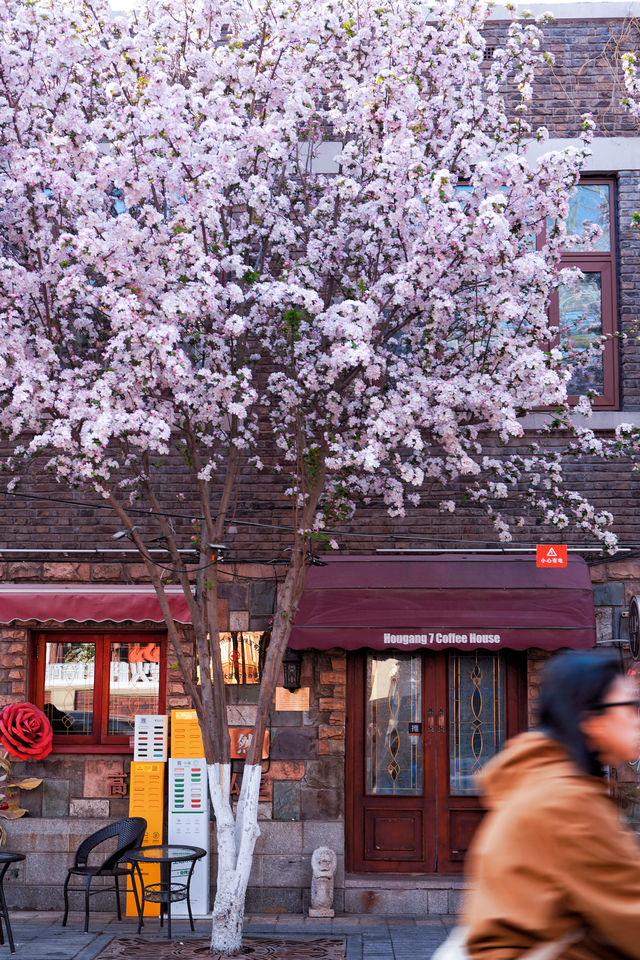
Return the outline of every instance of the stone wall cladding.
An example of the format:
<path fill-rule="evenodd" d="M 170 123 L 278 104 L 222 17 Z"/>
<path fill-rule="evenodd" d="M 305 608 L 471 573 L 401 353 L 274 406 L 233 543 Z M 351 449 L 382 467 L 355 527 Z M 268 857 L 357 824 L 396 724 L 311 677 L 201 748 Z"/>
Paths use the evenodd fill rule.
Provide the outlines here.
<path fill-rule="evenodd" d="M 536 649 L 527 651 L 527 725 L 530 730 L 537 724 L 537 704 L 539 693 L 540 673 L 544 663 L 550 658 L 550 653 L 543 650 Z"/>
<path fill-rule="evenodd" d="M 266 799 L 260 805 L 260 837 L 256 843 L 254 864 L 247 895 L 248 911 L 267 913 L 302 912 L 307 910 L 311 877 L 310 856 L 316 847 L 326 845 L 335 851 L 338 861 L 335 882 L 335 906 L 338 911 L 344 909 L 344 780 L 346 689 L 346 653 L 340 649 L 323 653 L 304 652 L 301 679 L 302 687 L 310 687 L 310 709 L 304 712 L 272 710 L 270 723 L 271 737 L 270 759 L 263 763 L 263 793 Z M 252 719 L 247 706 L 236 703 L 228 708 L 230 722 Z M 235 701 L 251 697 L 255 687 L 230 688 Z"/>
<path fill-rule="evenodd" d="M 12 702 L 20 702 L 27 699 L 27 632 L 24 627 L 8 626 L 0 626 L 0 707 Z"/>
<path fill-rule="evenodd" d="M 46 818 L 38 819 L 26 817 L 9 823 L 9 849 L 26 853 L 26 860 L 13 866 L 6 875 L 4 886 L 9 906 L 15 909 L 40 911 L 47 910 L 61 911 L 64 907 L 62 886 L 73 859 L 73 853 L 84 838 L 107 824 L 112 817 L 92 818 Z M 92 896 L 91 910 L 114 912 L 115 908 L 115 896 L 113 892 L 106 891 Z M 83 893 L 70 894 L 71 911 L 84 909 Z M 94 881 L 96 890 L 105 883 L 99 880 Z"/>

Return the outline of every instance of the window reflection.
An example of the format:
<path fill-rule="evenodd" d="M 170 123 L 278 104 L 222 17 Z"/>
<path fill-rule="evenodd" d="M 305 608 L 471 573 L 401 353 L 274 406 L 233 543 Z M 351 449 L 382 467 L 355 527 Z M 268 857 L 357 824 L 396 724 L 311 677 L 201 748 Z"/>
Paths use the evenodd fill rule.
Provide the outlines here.
<path fill-rule="evenodd" d="M 577 364 L 568 386 L 568 394 L 577 395 L 592 391 L 597 394 L 604 393 L 604 370 L 602 353 L 598 351 L 588 355 L 584 355 L 593 342 L 602 335 L 602 284 L 600 272 L 585 272 L 582 278 L 574 281 L 569 285 L 561 285 L 558 292 L 559 300 L 559 327 L 562 341 L 571 344 L 571 351 Z"/>
<path fill-rule="evenodd" d="M 53 733 L 57 735 L 86 735 L 93 733 L 93 700 L 95 665 L 95 643 L 46 642 L 45 647 L 44 711 L 51 722 Z"/>
<path fill-rule="evenodd" d="M 592 225 L 597 225 L 601 230 L 601 235 L 587 243 L 572 247 L 567 247 L 568 251 L 588 252 L 601 251 L 611 251 L 609 186 L 605 184 L 591 184 L 585 183 L 579 185 L 569 204 L 569 214 L 567 218 L 567 227 L 568 233 L 580 236 Z"/>
<path fill-rule="evenodd" d="M 260 682 L 260 662 L 261 646 L 263 634 L 259 632 L 235 632 L 220 634 L 220 647 L 224 682 L 228 684 L 256 684 Z"/>
<path fill-rule="evenodd" d="M 153 714 L 158 712 L 160 647 L 154 640 L 147 643 L 142 642 L 112 643 L 110 647 L 108 723 L 108 735 L 132 735 L 134 731 L 135 714 Z"/>

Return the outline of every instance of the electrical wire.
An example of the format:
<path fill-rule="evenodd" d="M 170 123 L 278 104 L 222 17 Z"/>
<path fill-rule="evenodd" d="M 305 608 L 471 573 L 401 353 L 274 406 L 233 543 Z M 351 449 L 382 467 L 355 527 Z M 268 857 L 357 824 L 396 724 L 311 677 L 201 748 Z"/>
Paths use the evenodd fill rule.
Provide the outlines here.
<path fill-rule="evenodd" d="M 486 538 L 480 539 L 431 536 L 427 537 L 402 534 L 381 534 L 361 532 L 343 531 L 331 527 L 330 534 L 332 538 L 353 538 L 379 541 L 439 544 L 443 543 L 460 544 L 481 544 L 493 546 L 499 549 L 505 546 L 503 542 Z M 0 490 L 0 495 L 38 501 L 64 504 L 79 507 L 85 507 L 112 511 L 110 504 L 74 500 L 49 496 L 28 494 L 14 491 Z M 162 517 L 200 522 L 204 519 L 202 516 L 128 507 L 128 513 L 150 517 Z M 292 532 L 296 527 L 285 524 L 277 524 L 233 518 L 229 526 L 243 526 Z M 581 548 L 592 546 L 592 544 L 575 541 L 565 541 L 567 546 Z M 518 542 L 524 548 L 536 546 L 539 541 L 530 540 Z M 634 542 L 619 545 L 632 549 L 640 546 Z"/>

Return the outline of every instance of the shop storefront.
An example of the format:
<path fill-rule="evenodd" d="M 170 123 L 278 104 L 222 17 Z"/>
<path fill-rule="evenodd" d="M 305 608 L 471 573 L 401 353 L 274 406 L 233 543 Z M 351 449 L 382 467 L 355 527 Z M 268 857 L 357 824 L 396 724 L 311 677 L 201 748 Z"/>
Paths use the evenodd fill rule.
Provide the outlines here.
<path fill-rule="evenodd" d="M 311 567 L 290 645 L 301 653 L 300 695 L 275 704 L 270 723 L 269 756 L 264 760 L 260 805 L 260 834 L 247 899 L 248 912 L 304 912 L 308 904 L 313 849 L 324 844 L 336 852 L 335 905 L 336 911 L 419 915 L 457 912 L 465 853 L 483 812 L 473 776 L 507 739 L 530 723 L 538 667 L 556 648 L 591 648 L 596 642 L 594 592 L 585 561 L 572 556 L 566 569 L 538 570 L 533 555 L 442 555 L 326 557 L 326 565 Z M 45 778 L 42 787 L 19 798 L 31 815 L 10 824 L 11 849 L 30 853 L 9 892 L 13 904 L 55 909 L 60 905 L 60 884 L 79 839 L 129 811 L 132 718 L 135 713 L 163 713 L 190 705 L 168 645 L 151 584 L 48 583 L 0 583 L 0 652 L 7 666 L 5 700 L 29 699 L 47 709 L 54 725 L 54 752 L 42 762 L 22 764 L 21 773 Z M 245 566 L 241 580 L 222 583 L 220 603 L 229 727 L 247 730 L 255 716 L 261 654 L 273 608 L 275 586 L 262 569 Z M 595 588 L 608 616 L 623 608 L 625 586 L 612 582 Z M 169 589 L 175 619 L 184 625 L 185 651 L 191 643 L 188 612 L 178 587 Z M 634 593 L 640 572 L 625 567 Z M 234 760 L 234 783 L 241 782 L 242 760 Z"/>
<path fill-rule="evenodd" d="M 483 813 L 474 776 L 508 738 L 526 727 L 528 718 L 528 652 L 593 647 L 596 639 L 593 593 L 587 564 L 573 556 L 565 569 L 538 569 L 531 554 L 519 557 L 493 556 L 350 557 L 331 560 L 326 566 L 311 568 L 290 646 L 323 650 L 337 647 L 348 651 L 346 712 L 347 728 L 345 767 L 345 856 L 347 872 L 459 874 L 470 842 Z"/>

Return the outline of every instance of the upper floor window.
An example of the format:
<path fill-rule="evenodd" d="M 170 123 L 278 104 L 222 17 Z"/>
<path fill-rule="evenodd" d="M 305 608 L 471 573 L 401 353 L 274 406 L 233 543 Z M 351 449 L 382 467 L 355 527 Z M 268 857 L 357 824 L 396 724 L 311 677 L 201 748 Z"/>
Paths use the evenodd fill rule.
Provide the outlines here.
<path fill-rule="evenodd" d="M 166 639 L 164 634 L 39 633 L 34 638 L 32 652 L 32 699 L 44 711 L 51 721 L 54 737 L 54 749 L 65 750 L 112 746 L 128 749 L 134 730 L 134 715 L 163 713 L 165 706 L 165 659 Z"/>
<path fill-rule="evenodd" d="M 596 178 L 582 181 L 570 202 L 568 228 L 571 233 L 580 236 L 592 225 L 598 225 L 601 234 L 589 242 L 565 250 L 561 264 L 566 267 L 576 266 L 582 271 L 583 277 L 571 284 L 561 286 L 552 299 L 550 310 L 551 325 L 558 329 L 560 339 L 571 344 L 577 361 L 597 337 L 606 336 L 604 349 L 590 355 L 582 367 L 576 369 L 569 383 L 569 393 L 573 398 L 590 391 L 593 395 L 593 407 L 612 409 L 618 407 L 618 358 L 615 253 L 614 180 L 604 178 Z"/>

